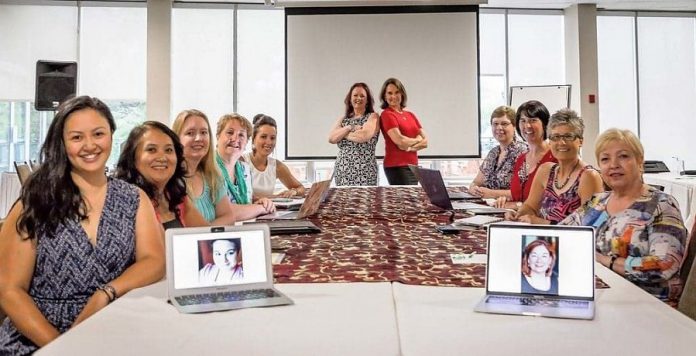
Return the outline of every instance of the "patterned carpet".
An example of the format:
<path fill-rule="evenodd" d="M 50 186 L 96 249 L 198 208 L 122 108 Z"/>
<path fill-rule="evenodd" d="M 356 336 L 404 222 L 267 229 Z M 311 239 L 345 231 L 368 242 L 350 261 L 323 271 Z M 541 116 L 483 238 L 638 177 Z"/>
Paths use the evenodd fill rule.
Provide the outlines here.
<path fill-rule="evenodd" d="M 486 231 L 461 232 L 457 234 L 443 234 L 434 229 L 439 225 L 448 224 L 451 214 L 431 205 L 420 187 L 371 187 L 366 188 L 345 188 L 331 189 L 328 198 L 318 213 L 310 218 L 324 232 L 317 234 L 273 236 L 273 250 L 283 250 L 286 254 L 282 262 L 274 267 L 274 276 L 277 283 L 310 283 L 391 281 L 417 285 L 476 287 L 485 287 L 485 264 L 452 264 L 450 253 L 486 253 Z M 598 288 L 609 287 L 603 282 L 598 280 Z M 456 218 L 465 217 L 458 213 Z"/>

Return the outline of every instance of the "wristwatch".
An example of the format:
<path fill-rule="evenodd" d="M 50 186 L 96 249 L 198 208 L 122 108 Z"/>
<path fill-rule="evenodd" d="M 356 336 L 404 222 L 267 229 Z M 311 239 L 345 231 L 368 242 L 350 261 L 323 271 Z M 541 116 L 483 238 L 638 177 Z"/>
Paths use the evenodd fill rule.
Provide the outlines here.
<path fill-rule="evenodd" d="M 613 266 L 618 257 L 617 255 L 613 255 L 612 253 L 610 263 L 608 267 L 609 267 L 609 269 L 613 271 Z"/>

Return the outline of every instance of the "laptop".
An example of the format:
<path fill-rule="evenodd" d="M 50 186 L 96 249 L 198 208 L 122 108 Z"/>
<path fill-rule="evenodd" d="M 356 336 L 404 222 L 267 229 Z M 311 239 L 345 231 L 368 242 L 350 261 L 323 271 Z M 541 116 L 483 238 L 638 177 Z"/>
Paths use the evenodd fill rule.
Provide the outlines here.
<path fill-rule="evenodd" d="M 447 192 L 443 179 L 439 170 L 428 169 L 419 167 L 414 167 L 418 172 L 418 179 L 432 204 L 445 210 L 465 210 L 475 214 L 503 214 L 510 210 L 492 207 L 484 204 L 478 204 L 467 201 L 452 201 Z M 481 199 L 476 196 L 475 199 Z"/>
<path fill-rule="evenodd" d="M 549 225 L 491 224 L 488 229 L 488 257 L 486 284 L 486 295 L 474 309 L 478 312 L 578 319 L 594 319 L 595 277 L 594 273 L 595 253 L 594 231 L 592 227 Z"/>
<path fill-rule="evenodd" d="M 442 181 L 442 186 L 444 186 L 444 181 L 438 171 L 437 176 L 431 173 L 429 174 L 421 175 L 421 171 L 433 171 L 433 170 L 420 167 L 416 165 L 409 165 L 409 167 L 414 174 L 418 180 L 421 186 L 436 184 L 438 183 L 431 180 L 436 180 L 438 176 L 440 181 Z M 477 200 L 481 198 L 466 192 L 452 192 L 445 189 L 450 200 Z"/>
<path fill-rule="evenodd" d="M 304 202 L 306 198 L 281 198 L 277 197 L 270 200 L 274 203 L 274 206 L 278 209 L 294 210 L 298 210 Z"/>
<path fill-rule="evenodd" d="M 263 225 L 248 226 L 203 227 L 191 228 L 176 228 L 166 230 L 166 256 L 168 299 L 181 313 L 197 313 L 253 307 L 293 304 L 292 300 L 273 287 L 273 279 L 270 236 L 268 227 Z"/>
<path fill-rule="evenodd" d="M 311 187 L 299 210 L 300 211 L 277 211 L 273 213 L 260 216 L 256 218 L 257 221 L 270 220 L 296 220 L 303 219 L 314 214 L 318 211 L 321 204 L 327 197 L 331 182 L 331 179 L 326 180 L 314 183 Z"/>

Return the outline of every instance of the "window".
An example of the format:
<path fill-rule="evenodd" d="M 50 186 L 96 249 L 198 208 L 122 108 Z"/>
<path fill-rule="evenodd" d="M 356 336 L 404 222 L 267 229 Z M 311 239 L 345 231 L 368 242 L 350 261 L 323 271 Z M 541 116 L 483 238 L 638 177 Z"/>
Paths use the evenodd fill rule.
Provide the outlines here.
<path fill-rule="evenodd" d="M 599 116 L 599 129 L 600 133 L 611 127 L 626 128 L 638 134 L 637 90 L 635 55 L 634 16 L 597 16 L 598 78 L 599 90 L 598 94 Z"/>
<path fill-rule="evenodd" d="M 132 7 L 97 7 L 81 7 L 80 53 L 78 94 L 97 97 L 108 105 L 116 123 L 117 129 L 114 134 L 111 154 L 107 166 L 115 166 L 119 157 L 121 145 L 126 139 L 133 127 L 145 121 L 146 111 L 146 31 L 146 8 L 142 6 Z"/>
<path fill-rule="evenodd" d="M 0 171 L 14 171 L 13 161 L 37 160 L 39 147 L 44 139 L 47 126 L 52 116 L 52 112 L 38 112 L 33 109 L 35 89 L 36 60 L 75 61 L 77 50 L 77 8 L 73 6 L 37 6 L 0 4 L 0 70 L 0 134 Z"/>
<path fill-rule="evenodd" d="M 172 12 L 171 75 L 172 115 L 177 115 L 181 110 L 196 109 L 203 111 L 208 117 L 213 131 L 220 116 L 234 111 L 234 10 L 225 8 L 204 9 L 196 8 L 174 8 Z"/>

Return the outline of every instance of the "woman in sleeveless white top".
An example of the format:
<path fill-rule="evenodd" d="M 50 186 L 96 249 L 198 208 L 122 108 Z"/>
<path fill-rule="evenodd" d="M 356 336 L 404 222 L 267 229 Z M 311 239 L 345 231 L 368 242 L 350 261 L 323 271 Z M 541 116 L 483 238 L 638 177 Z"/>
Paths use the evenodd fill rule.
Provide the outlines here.
<path fill-rule="evenodd" d="M 250 165 L 252 173 L 252 178 L 253 194 L 255 198 L 273 196 L 276 179 L 279 179 L 287 189 L 275 195 L 284 198 L 304 195 L 305 190 L 301 182 L 294 177 L 289 169 L 283 162 L 270 157 L 275 148 L 277 133 L 277 126 L 274 119 L 269 116 L 263 114 L 259 114 L 254 117 L 253 123 L 252 146 L 252 152 L 244 155 L 244 160 Z"/>
<path fill-rule="evenodd" d="M 251 170 L 251 178 L 254 195 L 261 197 L 264 196 L 272 196 L 274 193 L 276 181 L 276 159 L 269 157 L 267 159 L 267 168 L 263 171 L 259 171 L 251 162 L 251 152 L 249 152 L 244 154 L 244 160 L 249 163 L 248 165 Z"/>

